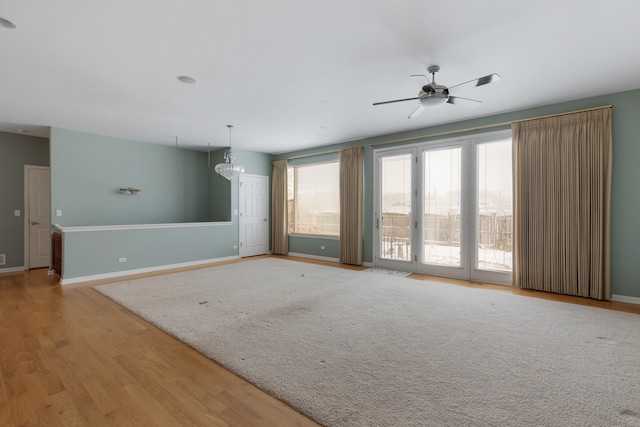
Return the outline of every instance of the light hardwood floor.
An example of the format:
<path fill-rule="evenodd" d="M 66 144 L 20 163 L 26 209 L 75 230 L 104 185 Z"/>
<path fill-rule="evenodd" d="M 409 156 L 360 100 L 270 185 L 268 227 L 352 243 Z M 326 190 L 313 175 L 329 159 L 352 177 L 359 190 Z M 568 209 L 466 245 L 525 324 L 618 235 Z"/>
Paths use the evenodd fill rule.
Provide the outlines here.
<path fill-rule="evenodd" d="M 205 426 L 319 426 L 314 422 L 177 340 L 92 289 L 92 285 L 63 287 L 44 269 L 0 275 L 0 426 Z"/>
<path fill-rule="evenodd" d="M 61 287 L 45 268 L 26 272 L 0 274 L 0 426 L 136 426 L 140 425 L 181 426 L 317 426 L 319 425 L 220 366 L 92 289 L 94 285 L 108 281 Z M 485 287 L 490 289 L 639 313 L 640 306 L 632 304 L 603 302 L 516 290 L 506 286 L 471 284 L 461 281 L 413 275 L 414 279 L 442 281 L 456 285 Z M 316 263 L 359 270 L 363 268 L 289 257 L 280 258 Z"/>

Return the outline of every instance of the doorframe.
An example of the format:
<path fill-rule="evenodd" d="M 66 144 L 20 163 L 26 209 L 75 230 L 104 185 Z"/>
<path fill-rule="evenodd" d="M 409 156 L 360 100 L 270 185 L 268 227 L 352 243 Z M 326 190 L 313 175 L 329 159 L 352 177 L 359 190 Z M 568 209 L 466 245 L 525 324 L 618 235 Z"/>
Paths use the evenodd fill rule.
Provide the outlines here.
<path fill-rule="evenodd" d="M 470 187 L 468 192 L 470 211 L 470 215 L 469 228 L 476 232 L 468 234 L 470 239 L 469 244 L 470 250 L 469 254 L 470 258 L 469 273 L 472 280 L 495 284 L 512 285 L 512 272 L 507 272 L 477 269 L 478 257 L 477 249 L 478 245 L 478 204 L 480 195 L 478 193 L 478 185 Z M 512 138 L 512 133 L 510 129 L 487 132 L 469 136 L 469 176 L 476 176 L 475 184 L 478 184 L 478 147 L 483 144 L 493 142 L 507 137 Z M 513 238 L 513 229 L 512 231 L 512 240 Z M 513 160 L 511 166 L 513 168 Z"/>
<path fill-rule="evenodd" d="M 417 260 L 415 272 L 424 274 L 465 280 L 469 280 L 472 257 L 470 253 L 471 231 L 473 230 L 470 223 L 472 218 L 469 187 L 471 174 L 469 169 L 471 145 L 470 138 L 462 137 L 456 137 L 431 142 L 420 146 L 418 150 L 418 160 L 415 164 L 420 166 L 416 172 L 419 177 L 416 187 L 417 196 L 416 201 L 416 217 L 419 227 L 416 234 L 418 242 L 416 249 Z M 445 150 L 458 147 L 460 151 L 460 243 L 460 266 L 428 264 L 423 261 L 425 253 L 424 236 L 424 219 L 425 177 L 424 156 L 425 152 Z"/>
<path fill-rule="evenodd" d="M 457 141 L 466 141 L 461 145 L 466 145 L 466 158 L 462 161 L 467 163 L 462 172 L 463 176 L 461 184 L 466 187 L 466 194 L 461 203 L 466 205 L 467 215 L 462 227 L 466 229 L 467 238 L 466 245 L 466 271 L 467 277 L 462 280 L 480 280 L 492 283 L 511 285 L 511 273 L 495 272 L 487 270 L 480 270 L 475 267 L 478 258 L 474 253 L 473 245 L 477 245 L 477 236 L 473 233 L 477 228 L 477 191 L 472 184 L 478 184 L 471 177 L 477 174 L 476 155 L 477 146 L 489 140 L 506 136 L 512 137 L 511 129 L 505 129 L 459 136 L 455 136 L 441 139 L 423 140 L 404 145 L 397 145 L 373 150 L 373 220 L 371 225 L 373 241 L 373 251 L 372 258 L 374 266 L 380 266 L 384 268 L 392 268 L 381 263 L 378 256 L 380 247 L 380 230 L 376 228 L 376 221 L 379 217 L 380 191 L 379 158 L 385 154 L 394 152 L 407 153 L 413 150 L 418 158 L 423 155 L 424 149 L 451 144 Z M 413 203 L 417 203 L 417 196 L 423 192 L 422 183 L 424 179 L 423 170 L 412 172 Z M 416 261 L 412 255 L 411 262 L 405 262 L 409 272 L 420 272 L 420 260 Z M 411 221 L 415 222 L 423 214 L 424 206 L 412 209 L 421 212 L 412 212 Z M 412 254 L 422 256 L 422 250 L 416 251 L 412 248 Z M 445 277 L 457 277 L 435 272 L 430 274 L 436 274 Z M 422 240 L 422 232 L 417 236 Z M 412 243 L 416 236 L 411 236 Z M 419 158 L 416 162 L 422 162 Z"/>
<path fill-rule="evenodd" d="M 23 187 L 24 199 L 22 217 L 23 215 L 24 239 L 24 264 L 23 266 L 24 270 L 29 270 L 30 260 L 30 244 L 29 221 L 30 204 L 29 199 L 29 170 L 48 170 L 50 174 L 51 166 L 24 165 L 24 174 Z M 51 269 L 51 258 L 49 264 L 49 269 Z M 49 190 L 51 196 L 51 187 L 50 185 Z M 51 206 L 50 208 L 50 220 L 51 218 Z M 51 236 L 49 240 L 51 241 Z"/>
<path fill-rule="evenodd" d="M 388 268 L 395 268 L 394 264 L 402 264 L 407 267 L 404 271 L 415 272 L 417 263 L 413 254 L 413 249 L 409 261 L 384 259 L 379 257 L 380 252 L 382 227 L 382 216 L 380 211 L 381 205 L 381 189 L 380 159 L 383 157 L 397 155 L 411 155 L 411 163 L 414 163 L 418 154 L 417 147 L 421 144 L 412 144 L 399 147 L 391 147 L 379 149 L 374 149 L 373 154 L 373 221 L 372 225 L 373 235 L 373 264 L 375 267 Z M 417 171 L 412 166 L 411 177 L 411 192 L 412 204 L 416 203 L 417 194 L 414 191 L 417 184 Z M 411 231 L 410 236 L 411 247 L 413 248 L 416 243 L 414 233 Z M 414 223 L 417 218 L 415 212 L 411 212 L 410 221 L 410 225 Z"/>

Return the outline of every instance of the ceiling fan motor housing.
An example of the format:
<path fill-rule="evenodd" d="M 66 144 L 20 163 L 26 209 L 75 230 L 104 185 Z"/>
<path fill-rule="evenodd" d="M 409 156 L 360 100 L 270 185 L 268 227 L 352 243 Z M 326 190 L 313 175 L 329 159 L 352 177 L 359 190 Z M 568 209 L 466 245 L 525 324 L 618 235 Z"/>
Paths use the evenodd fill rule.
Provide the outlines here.
<path fill-rule="evenodd" d="M 419 99 L 422 106 L 427 108 L 436 107 L 445 103 L 446 103 L 449 97 L 449 91 L 447 87 L 442 85 L 432 84 L 426 84 L 422 89 L 419 95 Z"/>

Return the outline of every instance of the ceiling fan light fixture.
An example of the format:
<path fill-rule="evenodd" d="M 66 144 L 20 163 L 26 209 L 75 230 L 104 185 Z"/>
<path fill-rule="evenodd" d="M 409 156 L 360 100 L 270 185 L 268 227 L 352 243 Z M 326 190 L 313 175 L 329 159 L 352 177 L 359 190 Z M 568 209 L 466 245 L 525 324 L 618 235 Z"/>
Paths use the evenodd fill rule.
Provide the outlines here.
<path fill-rule="evenodd" d="M 437 107 L 447 102 L 449 96 L 442 94 L 435 94 L 427 96 L 420 98 L 420 103 L 423 107 L 428 108 L 432 108 Z"/>

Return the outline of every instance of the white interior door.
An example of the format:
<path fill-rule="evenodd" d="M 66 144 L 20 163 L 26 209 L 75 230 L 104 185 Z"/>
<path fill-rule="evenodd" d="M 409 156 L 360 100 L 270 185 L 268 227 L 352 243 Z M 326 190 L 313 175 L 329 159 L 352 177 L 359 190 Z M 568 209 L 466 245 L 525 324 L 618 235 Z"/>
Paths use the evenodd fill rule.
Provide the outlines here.
<path fill-rule="evenodd" d="M 27 232 L 28 260 L 25 260 L 29 269 L 45 267 L 50 266 L 51 248 L 50 190 L 50 170 L 48 167 L 26 166 L 26 174 L 27 204 L 26 208 Z"/>
<path fill-rule="evenodd" d="M 268 253 L 269 228 L 269 180 L 268 176 L 241 175 L 239 179 L 239 255 L 242 257 L 254 256 Z"/>

